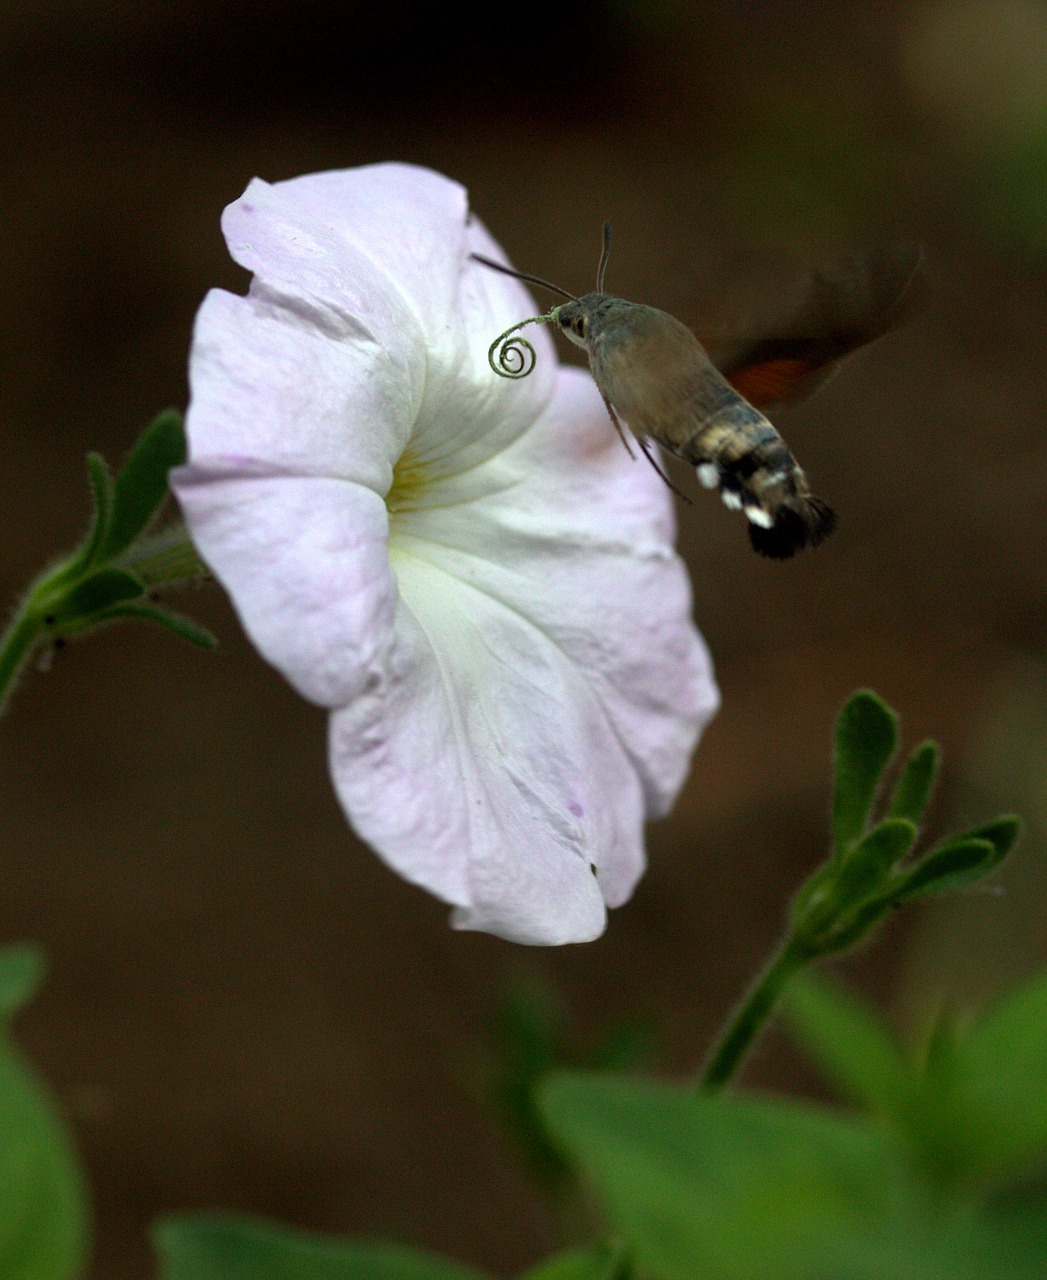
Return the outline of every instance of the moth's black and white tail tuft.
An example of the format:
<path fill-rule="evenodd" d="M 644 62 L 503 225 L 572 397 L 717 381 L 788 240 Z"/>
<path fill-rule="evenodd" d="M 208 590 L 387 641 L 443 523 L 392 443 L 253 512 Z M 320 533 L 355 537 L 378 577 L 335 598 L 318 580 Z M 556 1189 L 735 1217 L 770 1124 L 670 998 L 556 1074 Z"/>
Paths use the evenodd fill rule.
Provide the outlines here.
<path fill-rule="evenodd" d="M 800 550 L 820 544 L 836 527 L 836 515 L 825 502 L 810 493 L 805 477 L 781 439 L 768 424 L 763 430 L 757 444 L 749 446 L 738 440 L 730 441 L 736 448 L 733 456 L 723 449 L 718 463 L 702 462 L 696 468 L 698 479 L 705 487 L 718 489 L 728 509 L 743 511 L 748 519 L 750 543 L 759 554 L 778 560 L 788 559 Z"/>
<path fill-rule="evenodd" d="M 816 546 L 832 533 L 837 523 L 835 513 L 824 501 L 812 496 L 798 496 L 782 502 L 774 513 L 770 525 L 766 526 L 750 521 L 749 535 L 752 546 L 760 554 L 773 559 L 787 559 L 803 548 Z"/>

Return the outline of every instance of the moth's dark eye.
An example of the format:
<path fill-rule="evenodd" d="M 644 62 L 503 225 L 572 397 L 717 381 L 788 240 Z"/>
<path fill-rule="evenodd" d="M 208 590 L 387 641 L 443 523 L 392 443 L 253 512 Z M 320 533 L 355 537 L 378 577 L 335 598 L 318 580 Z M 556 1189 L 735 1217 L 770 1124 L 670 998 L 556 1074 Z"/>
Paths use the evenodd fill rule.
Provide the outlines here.
<path fill-rule="evenodd" d="M 584 317 L 577 317 L 572 326 L 576 334 L 580 336 L 584 336 L 585 328 L 585 322 Z"/>

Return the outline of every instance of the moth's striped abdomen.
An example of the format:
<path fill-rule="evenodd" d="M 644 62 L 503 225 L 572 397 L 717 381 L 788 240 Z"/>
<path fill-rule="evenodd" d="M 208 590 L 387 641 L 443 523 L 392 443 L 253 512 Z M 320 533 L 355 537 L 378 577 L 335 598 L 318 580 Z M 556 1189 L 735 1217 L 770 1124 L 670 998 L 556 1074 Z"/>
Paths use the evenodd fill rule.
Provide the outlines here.
<path fill-rule="evenodd" d="M 718 489 L 727 508 L 743 510 L 748 518 L 750 540 L 756 552 L 775 559 L 786 559 L 807 546 L 816 546 L 834 530 L 837 518 L 829 506 L 811 493 L 804 474 L 773 425 L 739 396 L 735 402 L 725 407 L 716 417 L 698 428 L 692 440 L 677 448 L 680 455 L 695 465 L 698 478 L 705 487 Z"/>

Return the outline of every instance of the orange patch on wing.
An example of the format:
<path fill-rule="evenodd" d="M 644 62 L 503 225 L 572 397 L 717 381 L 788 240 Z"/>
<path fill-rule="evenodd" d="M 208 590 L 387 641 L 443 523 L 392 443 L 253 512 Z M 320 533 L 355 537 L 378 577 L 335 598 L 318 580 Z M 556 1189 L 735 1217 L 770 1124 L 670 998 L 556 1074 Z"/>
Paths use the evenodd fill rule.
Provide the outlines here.
<path fill-rule="evenodd" d="M 802 394 L 811 378 L 818 372 L 820 366 L 810 360 L 781 358 L 766 361 L 737 369 L 728 376 L 728 381 L 739 393 L 755 407 L 791 400 Z"/>

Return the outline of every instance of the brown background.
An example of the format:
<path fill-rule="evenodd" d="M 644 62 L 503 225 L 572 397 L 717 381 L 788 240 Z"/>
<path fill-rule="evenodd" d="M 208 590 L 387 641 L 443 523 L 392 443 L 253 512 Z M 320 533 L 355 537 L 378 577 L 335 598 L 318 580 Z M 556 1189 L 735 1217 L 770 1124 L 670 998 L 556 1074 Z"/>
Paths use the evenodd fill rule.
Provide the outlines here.
<path fill-rule="evenodd" d="M 680 513 L 699 620 L 717 661 L 725 701 L 674 815 L 650 831 L 650 874 L 598 943 L 539 954 L 447 929 L 444 908 L 395 879 L 346 830 L 325 777 L 324 722 L 251 653 L 217 588 L 184 602 L 223 638 L 214 656 L 147 629 L 119 629 L 64 652 L 49 675 L 29 675 L 0 731 L 1 937 L 38 940 L 52 956 L 50 983 L 20 1022 L 21 1039 L 62 1098 L 85 1155 L 97 1202 L 97 1280 L 149 1275 L 146 1223 L 161 1211 L 222 1205 L 347 1234 L 395 1234 L 507 1275 L 552 1247 L 549 1222 L 473 1094 L 501 985 L 522 966 L 548 976 L 572 1005 L 580 1035 L 633 1015 L 657 1024 L 664 1071 L 693 1071 L 711 1030 L 773 939 L 786 896 L 825 849 L 829 733 L 837 705 L 855 685 L 870 684 L 903 711 L 908 737 L 939 736 L 951 761 L 934 822 L 986 817 L 994 806 L 1044 807 L 1044 523 L 1047 261 L 1047 15 L 1035 0 L 935 3 L 534 3 L 480 17 L 445 8 L 287 0 L 134 4 L 25 0 L 0 7 L 0 431 L 0 593 L 10 600 L 51 555 L 75 541 L 86 516 L 83 452 L 98 447 L 116 462 L 158 407 L 185 404 L 185 353 L 194 310 L 208 286 L 245 287 L 222 244 L 217 215 L 255 173 L 269 179 L 393 157 L 432 165 L 467 184 L 478 212 L 520 265 L 579 289 L 589 285 L 601 219 L 616 219 L 612 288 L 692 321 L 738 312 L 831 251 L 897 235 L 925 240 L 936 300 L 918 320 L 857 357 L 818 398 L 779 422 L 842 522 L 826 547 L 782 566 L 752 556 L 739 521 L 707 499 Z M 1031 839 L 1005 893 L 907 919 L 847 968 L 855 982 L 910 1011 L 943 989 L 959 1002 L 1008 980 L 1045 956 L 1043 855 Z M 748 1079 L 774 1087 L 816 1087 L 783 1036 L 758 1052 Z"/>

